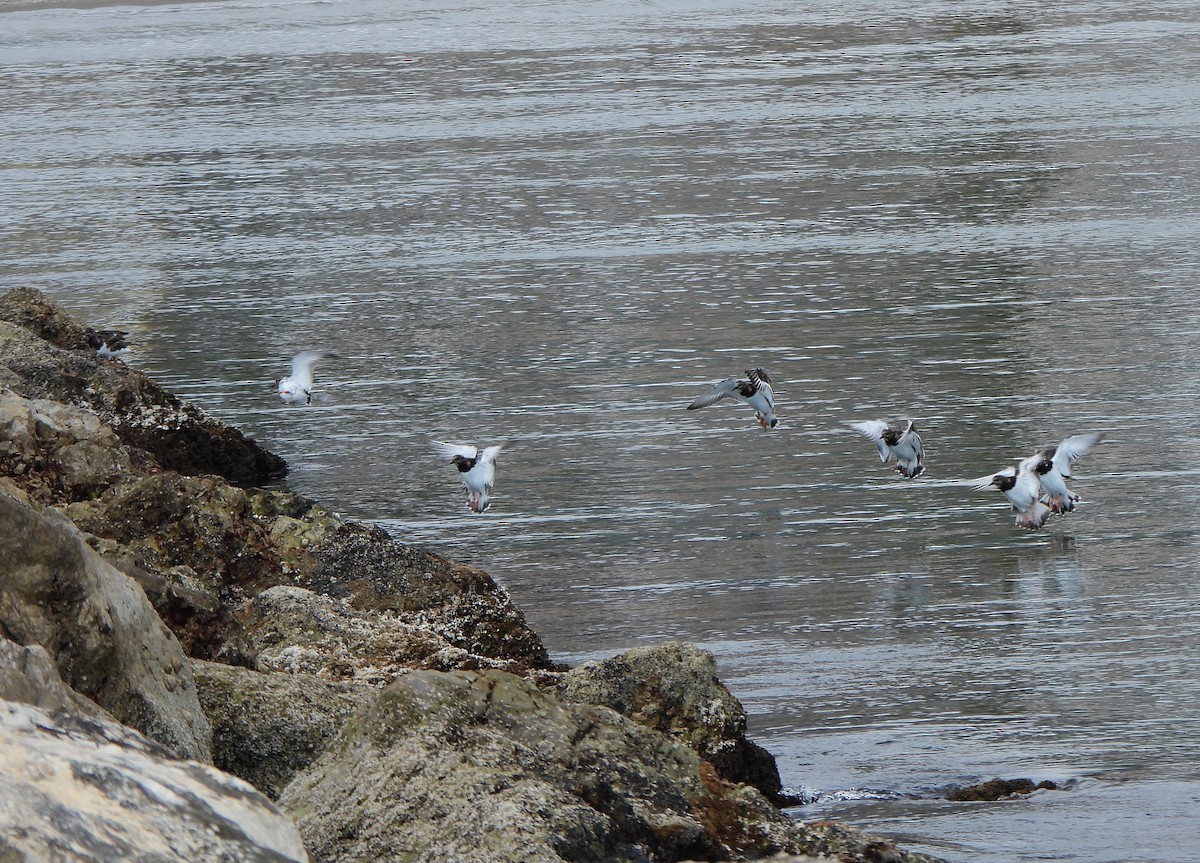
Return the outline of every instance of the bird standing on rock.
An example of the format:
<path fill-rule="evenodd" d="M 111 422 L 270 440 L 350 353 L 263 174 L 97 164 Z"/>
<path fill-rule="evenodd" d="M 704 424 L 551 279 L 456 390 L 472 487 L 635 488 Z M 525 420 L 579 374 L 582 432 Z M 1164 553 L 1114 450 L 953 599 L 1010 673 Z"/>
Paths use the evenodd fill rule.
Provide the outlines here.
<path fill-rule="evenodd" d="M 129 332 L 117 330 L 96 330 L 89 327 L 85 333 L 88 343 L 97 353 L 99 357 L 107 359 L 115 358 L 128 352 L 129 344 L 127 337 Z"/>
<path fill-rule="evenodd" d="M 715 385 L 712 389 L 689 404 L 687 410 L 694 410 L 708 406 L 726 398 L 733 398 L 746 404 L 753 409 L 762 429 L 775 428 L 779 421 L 774 412 L 774 397 L 771 378 L 762 367 L 746 371 L 747 380 L 729 378 Z"/>
<path fill-rule="evenodd" d="M 313 368 L 319 360 L 337 357 L 333 353 L 317 351 L 297 352 L 291 359 L 291 375 L 280 379 L 277 383 L 278 393 L 283 402 L 295 405 L 312 403 L 311 391 L 313 387 Z"/>
<path fill-rule="evenodd" d="M 444 443 L 439 441 L 432 441 L 436 451 L 459 471 L 461 481 L 468 492 L 468 506 L 473 512 L 482 513 L 490 507 L 490 496 L 495 479 L 496 458 L 504 444 L 489 446 L 481 451 L 473 445 Z"/>
<path fill-rule="evenodd" d="M 881 420 L 850 423 L 851 428 L 861 435 L 875 442 L 881 461 L 885 463 L 891 459 L 896 459 L 897 463 L 895 469 L 907 478 L 915 478 L 924 471 L 923 459 L 924 455 L 923 444 L 913 421 L 909 420 L 904 428 L 893 427 Z"/>

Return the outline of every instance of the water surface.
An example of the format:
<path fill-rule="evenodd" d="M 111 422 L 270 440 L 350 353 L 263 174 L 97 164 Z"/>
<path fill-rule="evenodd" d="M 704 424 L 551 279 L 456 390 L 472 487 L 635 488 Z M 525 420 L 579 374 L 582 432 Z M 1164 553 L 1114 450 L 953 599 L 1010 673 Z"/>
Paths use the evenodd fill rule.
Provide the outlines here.
<path fill-rule="evenodd" d="M 292 487 L 349 516 L 377 521 L 399 537 L 483 566 L 505 585 L 557 658 L 573 662 L 675 637 L 714 651 L 722 677 L 751 711 L 752 734 L 777 755 L 785 783 L 817 796 L 797 817 L 840 817 L 956 861 L 1193 861 L 1200 785 L 1197 457 L 1200 284 L 1199 12 L 1191 3 L 803 3 L 441 3 L 230 2 L 0 13 L 0 288 L 35 286 L 94 323 L 132 329 L 139 348 L 127 360 L 288 458 Z M 1081 508 L 1034 535 L 1015 529 L 1001 497 L 962 484 L 1068 435 L 1096 428 L 1107 437 L 1077 468 Z M 506 443 L 492 511 L 471 517 L 453 475 L 430 459 L 428 439 Z M 846 423 L 871 418 L 916 418 L 927 442 L 928 472 L 913 483 L 892 474 Z M 781 427 L 764 433 L 742 406 L 682 409 L 714 381 L 757 365 L 776 378 Z M 998 776 L 1056 780 L 1068 788 L 990 805 L 938 801 L 945 786 Z M 318 367 L 314 406 L 282 407 L 271 389 L 294 349 L 333 349 L 341 358 Z"/>

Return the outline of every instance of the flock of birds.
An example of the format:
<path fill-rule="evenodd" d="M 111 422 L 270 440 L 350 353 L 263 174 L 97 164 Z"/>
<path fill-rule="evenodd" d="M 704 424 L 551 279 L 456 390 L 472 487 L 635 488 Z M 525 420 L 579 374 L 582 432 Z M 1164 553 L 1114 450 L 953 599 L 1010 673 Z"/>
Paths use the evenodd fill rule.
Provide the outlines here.
<path fill-rule="evenodd" d="M 1100 441 L 1100 433 L 1075 434 L 991 475 L 971 481 L 976 490 L 997 489 L 1009 500 L 1018 526 L 1032 530 L 1043 528 L 1051 513 L 1064 514 L 1073 511 L 1081 497 L 1066 486 L 1074 463 Z M 467 505 L 475 514 L 488 510 L 496 473 L 496 462 L 503 443 L 480 449 L 473 445 L 432 441 L 435 452 L 456 470 L 468 494 Z M 899 427 L 879 419 L 849 424 L 854 431 L 875 443 L 881 462 L 895 461 L 894 469 L 907 479 L 914 479 L 924 472 L 924 449 L 920 435 L 911 419 Z M 686 407 L 689 411 L 704 408 L 729 398 L 750 406 L 764 431 L 778 425 L 771 377 L 761 367 L 745 371 L 746 378 L 731 377 L 721 381 Z M 296 354 L 292 359 L 291 374 L 277 381 L 279 397 L 288 405 L 312 404 L 313 368 L 318 361 L 336 356 L 330 353 L 310 351 Z"/>

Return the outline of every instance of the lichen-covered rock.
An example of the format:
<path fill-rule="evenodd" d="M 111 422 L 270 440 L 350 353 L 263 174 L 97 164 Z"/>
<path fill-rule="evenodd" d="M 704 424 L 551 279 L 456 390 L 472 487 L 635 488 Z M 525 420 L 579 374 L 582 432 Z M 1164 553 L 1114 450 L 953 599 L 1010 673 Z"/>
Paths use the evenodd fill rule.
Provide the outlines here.
<path fill-rule="evenodd" d="M 0 382 L 25 396 L 88 407 L 129 446 L 146 451 L 164 468 L 190 474 L 217 474 L 237 484 L 261 483 L 286 474 L 286 463 L 237 430 L 210 417 L 193 404 L 185 403 L 121 361 L 101 359 L 87 341 L 86 330 L 56 303 L 31 289 L 17 289 L 0 296 Z"/>
<path fill-rule="evenodd" d="M 84 543 L 75 527 L 52 509 L 41 515 L 11 496 L 0 492 L 0 560 L 4 560 L 5 576 L 0 581 L 0 631 L 20 645 L 41 645 L 48 651 L 64 681 L 126 723 L 183 756 L 208 761 L 210 729 L 200 709 L 191 672 L 179 646 L 135 583 L 104 561 Z"/>
<path fill-rule="evenodd" d="M 308 857 L 294 825 L 249 785 L 200 763 L 179 760 L 137 733 L 114 722 L 62 712 L 51 713 L 28 704 L 0 700 L 0 859 L 7 861 L 57 861 L 61 863 L 94 863 L 101 860 L 155 861 L 159 863 L 236 860 L 240 863 L 305 863 Z"/>
<path fill-rule="evenodd" d="M 773 756 L 746 738 L 746 713 L 741 704 L 717 678 L 715 660 L 710 653 L 687 643 L 670 642 L 652 647 L 634 649 L 608 659 L 585 663 L 564 674 L 556 687 L 563 700 L 605 705 L 649 728 L 665 733 L 689 746 L 715 766 L 721 776 L 731 781 L 752 784 L 779 805 L 789 802 L 781 793 L 781 782 Z"/>
<path fill-rule="evenodd" d="M 523 679 L 503 672 L 451 672 L 413 671 L 384 689 L 369 707 L 355 714 L 323 756 L 285 789 L 279 804 L 294 814 L 317 863 L 355 859 L 425 861 L 562 861 L 726 859 L 802 849 L 804 832 L 750 787 L 726 783 L 691 749 L 603 707 L 562 702 Z"/>
<path fill-rule="evenodd" d="M 510 600 L 505 592 L 486 572 L 394 540 L 381 528 L 346 522 L 311 547 L 313 565 L 307 574 L 296 578 L 295 583 L 319 593 L 346 598 L 355 609 L 390 612 L 438 633 L 454 646 L 476 655 L 516 662 L 535 668 L 549 667 L 549 657 L 539 636 L 528 627 L 523 614 Z"/>
<path fill-rule="evenodd" d="M 277 798 L 285 786 L 321 754 L 352 712 L 374 698 L 376 690 L 367 686 L 326 681 L 302 674 L 268 674 L 208 662 L 195 662 L 194 669 L 200 701 L 213 730 L 212 750 L 214 766 L 245 780 L 272 799 Z"/>

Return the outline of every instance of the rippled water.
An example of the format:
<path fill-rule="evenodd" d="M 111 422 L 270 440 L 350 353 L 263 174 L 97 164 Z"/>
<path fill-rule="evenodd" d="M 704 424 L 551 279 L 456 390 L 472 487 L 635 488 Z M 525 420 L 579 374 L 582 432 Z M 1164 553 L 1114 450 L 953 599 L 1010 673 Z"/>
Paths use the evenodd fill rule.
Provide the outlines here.
<path fill-rule="evenodd" d="M 292 486 L 329 506 L 488 569 L 507 587 L 558 658 L 575 661 L 670 637 L 698 641 L 719 656 L 721 675 L 752 712 L 752 733 L 777 754 L 785 782 L 818 796 L 798 817 L 841 817 L 957 861 L 1195 861 L 1200 789 L 1198 552 L 1200 193 L 1200 10 L 1191 3 L 587 3 L 245 2 L 0 12 L 0 288 L 38 286 L 93 323 L 132 329 L 139 349 L 127 359 L 290 459 Z M 1107 437 L 1076 469 L 1081 508 L 1035 535 L 1016 530 L 1000 496 L 962 484 L 1067 435 L 1095 428 Z M 430 460 L 429 438 L 507 443 L 491 512 L 471 518 L 454 476 Z M 846 426 L 855 419 L 915 417 L 926 439 L 928 473 L 902 482 Z M 760 364 L 776 377 L 781 427 L 766 434 L 739 405 L 682 410 L 713 381 Z M 315 346 L 342 356 L 317 368 L 317 402 L 309 409 L 283 409 L 271 390 L 292 351 Z M 1070 788 L 989 805 L 935 800 L 945 786 L 997 776 L 1056 780 Z"/>

